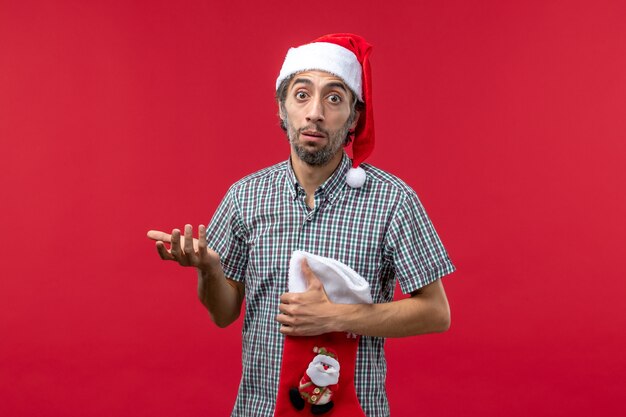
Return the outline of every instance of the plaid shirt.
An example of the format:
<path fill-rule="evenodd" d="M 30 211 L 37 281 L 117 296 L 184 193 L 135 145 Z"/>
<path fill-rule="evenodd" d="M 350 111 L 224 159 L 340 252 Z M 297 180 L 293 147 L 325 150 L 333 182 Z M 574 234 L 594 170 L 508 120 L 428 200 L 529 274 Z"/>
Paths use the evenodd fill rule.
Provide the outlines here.
<path fill-rule="evenodd" d="M 289 261 L 293 250 L 302 250 L 341 261 L 356 271 L 369 282 L 374 303 L 392 302 L 396 278 L 404 294 L 409 293 L 455 270 L 415 192 L 399 179 L 381 170 L 366 164 L 361 165 L 368 175 L 364 187 L 353 189 L 346 184 L 345 176 L 352 163 L 346 154 L 335 172 L 314 194 L 314 209 L 309 209 L 305 202 L 305 191 L 298 183 L 288 160 L 243 178 L 230 188 L 211 221 L 207 233 L 209 246 L 220 255 L 225 274 L 231 279 L 245 283 L 245 313 L 243 327 L 242 358 L 243 374 L 232 417 L 272 416 L 277 394 L 284 336 L 279 332 L 280 325 L 276 321 L 280 295 L 286 292 Z M 356 392 L 365 414 L 370 417 L 387 416 L 389 411 L 385 388 L 386 364 L 383 347 L 385 338 L 361 337 L 354 373 Z"/>

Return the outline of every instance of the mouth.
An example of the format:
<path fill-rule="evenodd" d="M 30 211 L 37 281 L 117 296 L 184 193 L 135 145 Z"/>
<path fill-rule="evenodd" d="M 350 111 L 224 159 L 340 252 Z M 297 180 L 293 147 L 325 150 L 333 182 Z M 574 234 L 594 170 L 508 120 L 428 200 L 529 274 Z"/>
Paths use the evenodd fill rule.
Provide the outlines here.
<path fill-rule="evenodd" d="M 306 140 L 313 141 L 318 141 L 321 139 L 327 138 L 325 134 L 319 131 L 315 130 L 305 130 L 300 132 L 301 137 Z"/>

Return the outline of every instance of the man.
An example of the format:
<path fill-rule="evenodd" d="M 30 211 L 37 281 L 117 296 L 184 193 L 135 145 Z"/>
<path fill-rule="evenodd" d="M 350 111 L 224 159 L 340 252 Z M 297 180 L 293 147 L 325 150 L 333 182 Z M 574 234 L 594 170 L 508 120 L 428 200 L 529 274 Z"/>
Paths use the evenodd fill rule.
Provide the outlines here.
<path fill-rule="evenodd" d="M 159 256 L 198 269 L 198 295 L 218 327 L 227 326 L 238 318 L 244 296 L 246 303 L 243 331 L 243 375 L 233 416 L 273 416 L 285 335 L 294 337 L 318 335 L 333 332 L 347 332 L 360 335 L 354 382 L 361 407 L 367 416 L 387 416 L 389 412 L 384 384 L 386 369 L 383 347 L 385 337 L 400 337 L 448 330 L 450 318 L 449 308 L 440 278 L 455 270 L 413 190 L 397 178 L 377 168 L 361 164 L 373 149 L 374 138 L 369 55 L 371 48 L 363 38 L 350 34 L 326 35 L 309 44 L 290 49 L 277 81 L 277 97 L 280 118 L 290 144 L 289 160 L 245 177 L 230 188 L 208 227 L 199 226 L 198 240 L 193 239 L 191 225 L 185 225 L 184 236 L 176 229 L 170 234 L 151 230 L 147 235 L 155 240 Z M 308 289 L 302 293 L 286 293 L 289 259 L 296 249 L 341 261 L 369 282 L 373 304 L 337 304 L 330 301 L 321 282 L 304 262 L 301 268 L 308 281 Z M 392 302 L 396 279 L 407 298 Z M 344 153 L 343 147 L 352 140 L 353 161 Z M 171 249 L 167 249 L 164 242 L 171 242 Z"/>

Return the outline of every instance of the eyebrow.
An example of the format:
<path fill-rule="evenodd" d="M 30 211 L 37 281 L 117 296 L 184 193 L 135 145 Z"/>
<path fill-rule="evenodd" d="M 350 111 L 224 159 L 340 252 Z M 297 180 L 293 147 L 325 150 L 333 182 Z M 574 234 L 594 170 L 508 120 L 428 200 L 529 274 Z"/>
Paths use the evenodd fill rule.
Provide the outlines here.
<path fill-rule="evenodd" d="M 330 82 L 323 87 L 326 88 L 338 88 L 342 90 L 343 90 L 347 95 L 348 91 L 343 83 L 339 82 Z M 312 81 L 306 78 L 296 78 L 292 84 L 292 88 L 296 86 L 298 84 L 304 84 L 309 85 L 309 86 L 313 84 Z"/>
<path fill-rule="evenodd" d="M 313 84 L 311 80 L 304 78 L 296 78 L 293 83 L 292 86 L 292 88 L 301 83 L 302 84 L 311 85 Z"/>
<path fill-rule="evenodd" d="M 332 87 L 341 89 L 347 94 L 348 92 L 344 84 L 340 82 L 332 82 L 324 86 L 327 88 Z"/>

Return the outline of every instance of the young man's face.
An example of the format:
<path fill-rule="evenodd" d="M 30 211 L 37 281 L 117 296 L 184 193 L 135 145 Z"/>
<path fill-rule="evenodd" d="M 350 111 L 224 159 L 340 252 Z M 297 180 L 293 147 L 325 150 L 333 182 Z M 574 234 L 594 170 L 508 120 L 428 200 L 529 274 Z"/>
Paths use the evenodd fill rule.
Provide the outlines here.
<path fill-rule="evenodd" d="M 354 120 L 350 120 L 353 97 L 349 89 L 341 79 L 328 73 L 320 71 L 307 71 L 296 74 L 288 86 L 284 109 L 280 108 L 280 114 L 285 123 L 289 140 L 292 148 L 292 156 L 296 156 L 310 165 L 321 166 L 327 163 L 340 152 L 349 130 L 355 128 L 358 118 L 358 112 Z"/>

